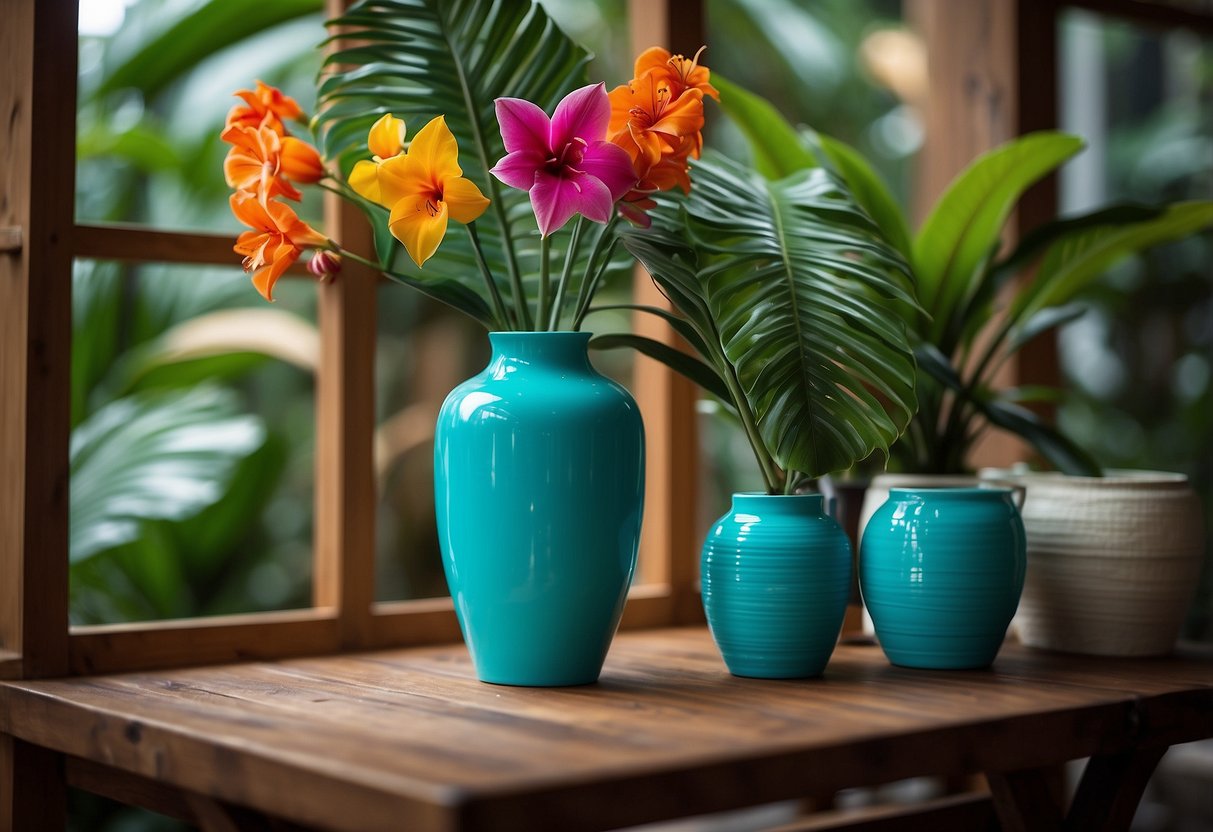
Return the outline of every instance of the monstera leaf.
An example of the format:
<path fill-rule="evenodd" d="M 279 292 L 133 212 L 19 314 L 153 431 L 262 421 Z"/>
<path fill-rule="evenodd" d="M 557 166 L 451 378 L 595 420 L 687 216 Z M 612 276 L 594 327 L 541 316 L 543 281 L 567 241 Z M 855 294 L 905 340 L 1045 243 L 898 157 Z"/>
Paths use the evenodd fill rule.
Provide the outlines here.
<path fill-rule="evenodd" d="M 521 280 L 531 294 L 535 280 L 523 271 L 537 261 L 538 239 L 535 221 L 525 193 L 503 186 L 487 172 L 505 152 L 495 115 L 494 100 L 499 97 L 525 98 L 550 113 L 564 94 L 586 84 L 587 53 L 569 39 L 536 3 L 511 0 L 363 0 L 331 23 L 337 48 L 326 61 L 330 73 L 319 87 L 318 131 L 326 157 L 339 159 L 346 174 L 358 158 L 370 158 L 365 144 L 368 128 L 383 112 L 405 119 L 410 137 L 434 116 L 442 115 L 459 142 L 461 168 L 493 203 L 476 225 L 489 265 L 500 280 Z M 484 321 L 484 310 L 450 284 L 461 284 L 478 297 L 483 285 L 471 245 L 462 230 L 452 226 L 438 254 L 421 273 L 386 237 L 385 213 L 368 204 L 367 210 L 376 226 L 381 260 L 422 292 L 441 284 L 444 300 Z M 563 256 L 554 246 L 553 257 Z"/>
<path fill-rule="evenodd" d="M 693 169 L 694 188 L 689 198 L 663 206 L 652 230 L 627 231 L 624 244 L 646 267 L 683 316 L 698 330 L 712 355 L 703 356 L 734 391 L 733 404 L 751 413 L 763 447 L 781 468 L 814 476 L 846 468 L 876 450 L 886 451 L 913 415 L 915 363 L 904 325 L 905 309 L 915 307 L 906 263 L 832 173 L 818 167 L 772 182 L 718 155 L 709 155 Z"/>

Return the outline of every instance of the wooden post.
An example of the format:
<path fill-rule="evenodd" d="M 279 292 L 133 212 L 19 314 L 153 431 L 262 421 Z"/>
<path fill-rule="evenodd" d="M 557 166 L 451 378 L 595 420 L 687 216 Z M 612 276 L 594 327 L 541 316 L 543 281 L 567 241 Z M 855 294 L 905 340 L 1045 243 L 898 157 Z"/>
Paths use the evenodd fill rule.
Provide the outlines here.
<path fill-rule="evenodd" d="M 68 514 L 70 398 L 72 228 L 75 178 L 76 3 L 72 0 L 17 0 L 5 6 L 4 25 L 0 29 L 0 109 L 6 129 L 0 131 L 0 167 L 5 172 L 0 192 L 0 227 L 8 227 L 21 246 L 0 254 L 0 430 L 0 637 L 0 649 L 21 655 L 21 675 L 31 678 L 66 673 L 68 653 Z"/>
<path fill-rule="evenodd" d="M 699 395 L 695 385 L 658 362 L 636 354 L 632 390 L 643 414 L 648 444 L 646 494 L 641 549 L 642 578 L 647 581 L 669 585 L 675 622 L 689 622 L 703 619 L 697 593 L 697 553 L 704 530 L 697 527 L 699 449 L 695 407 Z M 704 3 L 700 0 L 629 0 L 630 39 L 633 55 L 652 45 L 666 45 L 672 52 L 693 55 L 706 38 Z M 635 313 L 632 326 L 637 333 L 682 348 L 681 340 L 666 323 L 649 314 Z M 660 294 L 647 272 L 637 265 L 633 285 L 635 303 L 670 308 L 669 302 Z"/>
<path fill-rule="evenodd" d="M 926 120 L 926 144 L 919 159 L 912 211 L 920 222 L 954 176 L 979 155 L 1023 133 L 1057 127 L 1056 52 L 1057 0 L 975 0 L 959 3 L 943 0 L 911 0 L 906 9 L 911 23 L 925 40 L 929 62 L 929 95 Z M 1055 340 L 1043 336 L 1008 362 L 993 382 L 999 387 L 1020 384 L 1056 384 L 1059 380 Z M 1055 216 L 1057 206 L 1056 178 L 1051 176 L 1026 193 L 1010 225 L 1009 244 L 1022 233 Z M 1030 449 L 1019 439 L 1003 432 L 990 432 L 978 443 L 968 464 L 973 467 L 1008 465 L 1030 456 Z"/>
<path fill-rule="evenodd" d="M 346 260 L 333 283 L 320 287 L 319 312 L 321 355 L 316 382 L 316 513 L 313 599 L 316 606 L 337 608 L 340 643 L 350 647 L 368 644 L 371 638 L 374 593 L 376 494 L 373 463 L 374 407 L 374 366 L 376 347 L 376 288 L 378 275 L 368 267 Z M 370 228 L 356 207 L 330 193 L 325 202 L 325 233 L 353 251 L 371 257 L 374 249 Z M 327 0 L 326 10 L 332 17 L 344 12 L 345 0 Z"/>

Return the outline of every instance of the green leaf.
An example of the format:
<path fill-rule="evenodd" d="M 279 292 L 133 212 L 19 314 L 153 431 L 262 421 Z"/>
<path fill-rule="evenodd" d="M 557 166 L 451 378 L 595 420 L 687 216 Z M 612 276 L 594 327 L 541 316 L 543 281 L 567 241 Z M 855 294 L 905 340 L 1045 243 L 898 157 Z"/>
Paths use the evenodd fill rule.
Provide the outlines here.
<path fill-rule="evenodd" d="M 819 155 L 826 156 L 836 172 L 843 178 L 856 201 L 873 219 L 889 243 L 908 259 L 913 251 L 909 229 L 903 210 L 883 180 L 860 153 L 845 143 L 821 133 L 806 129 L 802 136 L 816 152 L 820 147 Z"/>
<path fill-rule="evenodd" d="M 654 231 L 627 231 L 624 241 L 686 317 L 709 322 L 738 380 L 767 450 L 781 467 L 815 476 L 845 468 L 895 441 L 915 410 L 914 361 L 898 304 L 913 305 L 908 267 L 834 175 L 819 167 L 771 183 L 718 155 L 709 154 L 694 167 L 691 197 L 679 201 L 686 218 L 680 221 L 669 205 L 657 214 Z"/>
<path fill-rule="evenodd" d="M 516 272 L 529 299 L 537 282 L 538 229 L 526 192 L 506 187 L 487 172 L 506 153 L 495 116 L 494 100 L 502 96 L 528 99 L 549 113 L 567 92 L 586 83 L 587 53 L 564 35 L 538 4 L 504 0 L 364 0 L 330 23 L 337 50 L 326 60 L 326 68 L 336 70 L 320 83 L 317 129 L 326 158 L 339 158 L 346 174 L 357 158 L 370 158 L 366 146 L 367 130 L 383 112 L 405 119 L 410 137 L 435 116 L 443 115 L 459 143 L 462 170 L 492 202 L 476 225 L 491 270 L 510 306 L 512 275 Z M 452 227 L 435 257 L 418 270 L 409 258 L 399 258 L 392 276 L 486 323 L 486 289 L 464 230 Z M 568 235 L 561 235 L 552 252 L 553 262 L 561 262 Z M 377 248 L 383 261 L 384 242 L 377 234 Z"/>
<path fill-rule="evenodd" d="M 954 316 L 955 323 L 961 325 L 959 339 L 952 333 L 945 340 L 967 345 L 990 320 L 995 299 L 1002 288 L 1036 260 L 1048 248 L 1058 242 L 1076 237 L 1091 229 L 1103 226 L 1114 226 L 1154 219 L 1162 214 L 1165 209 L 1128 203 L 1120 203 L 1083 215 L 1047 222 L 1025 235 L 1008 256 L 994 265 L 984 274 L 976 291 L 963 311 Z"/>
<path fill-rule="evenodd" d="M 1046 308 L 1035 314 L 1021 325 L 1011 330 L 1007 346 L 1007 353 L 1014 353 L 1024 345 L 1049 330 L 1063 326 L 1076 320 L 1088 311 L 1085 306 L 1077 304 L 1069 304 L 1065 306 Z"/>
<path fill-rule="evenodd" d="M 1124 258 L 1161 244 L 1181 239 L 1203 229 L 1213 228 L 1213 201 L 1194 201 L 1173 204 L 1158 218 L 1125 226 L 1099 227 L 1062 238 L 1053 243 L 1043 258 L 1035 278 L 1028 288 L 1015 299 L 1009 312 L 1014 321 L 1024 321 L 1044 309 L 1066 304 L 1112 266 Z"/>
<path fill-rule="evenodd" d="M 1011 141 L 978 158 L 953 181 L 922 226 L 913 245 L 913 262 L 919 301 L 932 320 L 924 325 L 924 337 L 949 354 L 954 346 L 944 334 L 959 335 L 965 323 L 957 317 L 979 291 L 986 273 L 986 266 L 999 245 L 1002 229 L 1023 192 L 1080 150 L 1084 144 L 1077 137 L 1051 132 L 1039 132 Z"/>
<path fill-rule="evenodd" d="M 798 133 L 769 101 L 730 82 L 718 73 L 712 72 L 711 83 L 719 90 L 721 107 L 745 136 L 751 148 L 755 169 L 767 179 L 780 179 L 801 170 L 818 166 L 817 158 L 804 145 Z"/>
<path fill-rule="evenodd" d="M 712 367 L 676 349 L 658 341 L 639 335 L 622 333 L 596 336 L 590 342 L 590 347 L 596 349 L 608 349 L 631 348 L 665 364 L 672 369 L 680 373 L 709 392 L 727 402 L 731 399 L 726 383 Z"/>
<path fill-rule="evenodd" d="M 1028 442 L 1056 467 L 1064 473 L 1083 476 L 1100 476 L 1103 472 L 1094 458 L 1081 447 L 1029 410 L 1011 402 L 996 398 L 974 397 L 974 404 L 990 423 L 1022 438 Z"/>
<path fill-rule="evenodd" d="M 240 413 L 233 393 L 205 387 L 186 392 L 133 396 L 116 400 L 97 410 L 73 431 L 71 442 L 70 554 L 73 564 L 138 538 L 142 521 L 154 519 L 181 520 L 220 500 L 239 461 L 263 443 L 265 428 L 257 417 Z"/>
<path fill-rule="evenodd" d="M 182 75 L 194 69 L 206 58 L 245 38 L 280 24 L 322 10 L 324 0 L 261 0 L 249 3 L 212 0 L 181 19 L 158 36 L 144 43 L 134 55 L 108 75 L 92 95 L 99 98 L 117 90 L 131 88 L 140 90 L 146 98 L 152 98 Z"/>

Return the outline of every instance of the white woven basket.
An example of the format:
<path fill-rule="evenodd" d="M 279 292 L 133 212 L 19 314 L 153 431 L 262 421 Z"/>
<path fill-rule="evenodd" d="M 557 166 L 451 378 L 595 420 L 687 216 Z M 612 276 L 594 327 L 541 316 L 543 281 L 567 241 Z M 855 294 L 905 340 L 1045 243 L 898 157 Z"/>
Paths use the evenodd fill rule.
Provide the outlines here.
<path fill-rule="evenodd" d="M 1075 477 L 1058 474 L 1011 474 L 1001 471 L 982 471 L 985 478 L 1014 480 L 1028 488 L 1023 513 L 1028 545 L 1028 568 L 1024 591 L 1015 623 L 1020 639 L 1030 646 L 1086 654 L 1129 656 L 1161 655 L 1171 652 L 1195 592 L 1204 552 L 1204 534 L 1200 503 L 1183 475 L 1158 472 L 1112 470 L 1103 478 Z"/>

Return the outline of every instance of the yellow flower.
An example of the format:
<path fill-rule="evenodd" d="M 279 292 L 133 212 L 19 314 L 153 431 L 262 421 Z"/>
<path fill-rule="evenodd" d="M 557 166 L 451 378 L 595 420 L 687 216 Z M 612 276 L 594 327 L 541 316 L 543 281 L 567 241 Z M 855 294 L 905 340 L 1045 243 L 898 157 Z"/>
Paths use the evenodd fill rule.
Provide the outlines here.
<path fill-rule="evenodd" d="M 356 163 L 349 177 L 349 183 L 356 193 L 373 202 L 380 203 L 380 194 L 378 180 L 378 169 L 380 164 L 387 159 L 397 156 L 403 152 L 406 127 L 405 122 L 389 113 L 381 117 L 370 129 L 368 137 L 368 146 L 373 156 L 373 160 L 362 160 Z"/>
<path fill-rule="evenodd" d="M 377 167 L 378 203 L 390 208 L 389 228 L 394 237 L 402 242 L 411 257 L 419 267 L 434 254 L 445 234 L 449 218 L 465 224 L 476 220 L 490 204 L 473 182 L 463 177 L 457 160 L 458 144 L 441 115 L 432 120 L 416 134 L 406 153 L 397 154 L 380 162 Z"/>

